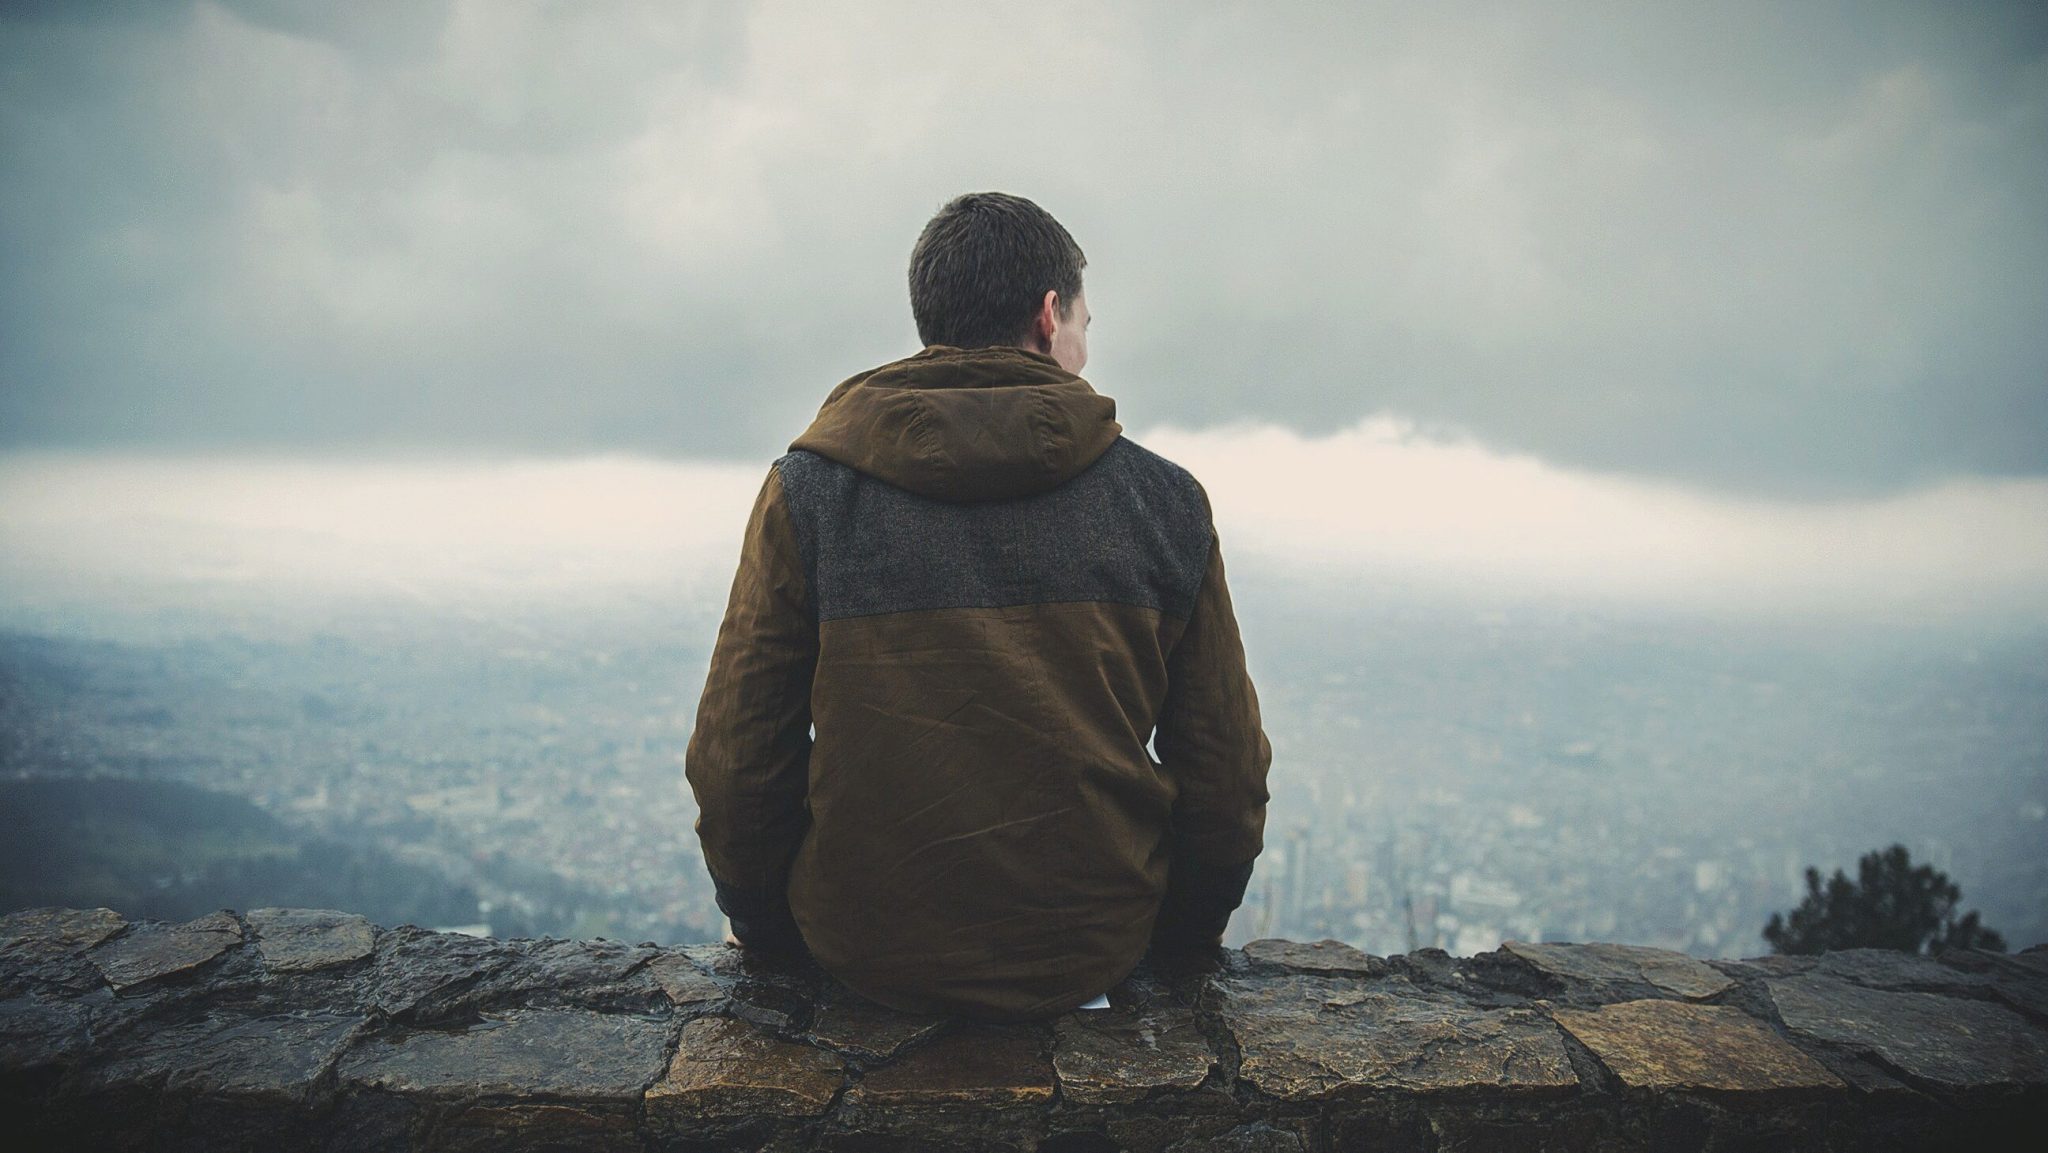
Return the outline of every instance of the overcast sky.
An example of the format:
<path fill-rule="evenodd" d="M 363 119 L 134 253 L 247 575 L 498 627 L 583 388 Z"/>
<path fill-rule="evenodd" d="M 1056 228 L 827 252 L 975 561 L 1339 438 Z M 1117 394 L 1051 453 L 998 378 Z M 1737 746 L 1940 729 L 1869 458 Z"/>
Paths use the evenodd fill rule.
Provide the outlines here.
<path fill-rule="evenodd" d="M 1062 219 L 1088 252 L 1094 381 L 1133 429 L 1251 427 L 1312 436 L 1393 418 L 1553 466 L 1752 497 L 1880 499 L 1958 479 L 2048 475 L 2048 5 L 2030 3 L 1625 5 L 1573 4 L 1034 5 L 233 3 L 6 4 L 0 32 L 0 443 L 15 447 L 611 451 L 767 463 L 844 375 L 916 350 L 903 276 L 917 228 L 951 194 L 989 187 L 1030 195 Z"/>

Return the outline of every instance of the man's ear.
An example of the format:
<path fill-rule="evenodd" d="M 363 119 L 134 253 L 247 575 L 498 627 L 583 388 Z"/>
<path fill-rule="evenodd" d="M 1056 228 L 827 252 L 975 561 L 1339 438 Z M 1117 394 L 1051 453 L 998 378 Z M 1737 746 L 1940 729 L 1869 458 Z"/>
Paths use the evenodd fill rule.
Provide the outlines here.
<path fill-rule="evenodd" d="M 1033 332 L 1035 343 L 1041 346 L 1038 351 L 1050 353 L 1059 323 L 1058 310 L 1060 303 L 1057 290 L 1048 290 L 1041 302 L 1041 306 L 1034 319 Z"/>

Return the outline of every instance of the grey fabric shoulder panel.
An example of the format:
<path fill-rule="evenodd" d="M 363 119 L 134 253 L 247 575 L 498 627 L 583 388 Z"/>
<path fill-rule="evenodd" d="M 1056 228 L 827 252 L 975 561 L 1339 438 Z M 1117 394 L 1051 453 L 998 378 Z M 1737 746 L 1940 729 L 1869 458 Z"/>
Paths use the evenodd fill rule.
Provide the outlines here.
<path fill-rule="evenodd" d="M 1056 489 L 1017 500 L 958 504 L 922 497 L 805 450 L 793 451 L 775 462 L 820 621 L 918 610 L 1092 601 L 1138 605 L 1184 619 L 1192 610 L 1214 538 L 1207 501 L 1189 472 L 1120 436 L 1088 469 Z"/>

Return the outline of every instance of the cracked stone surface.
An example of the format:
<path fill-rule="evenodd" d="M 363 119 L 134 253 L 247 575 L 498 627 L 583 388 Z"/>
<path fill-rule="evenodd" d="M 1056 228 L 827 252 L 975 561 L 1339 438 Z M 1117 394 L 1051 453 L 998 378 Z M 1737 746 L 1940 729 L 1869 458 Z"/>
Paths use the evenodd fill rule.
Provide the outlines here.
<path fill-rule="evenodd" d="M 1168 1004 L 1142 1008 L 1135 1006 L 1068 1013 L 1056 1020 L 1053 1064 L 1063 1095 L 1082 1104 L 1107 1104 L 1137 1101 L 1161 1091 L 1192 1089 L 1204 1082 L 1216 1058 L 1191 1008 Z"/>
<path fill-rule="evenodd" d="M 198 967 L 243 941 L 241 925 L 232 914 L 222 911 L 173 926 L 141 925 L 94 948 L 89 956 L 110 985 L 120 990 Z"/>
<path fill-rule="evenodd" d="M 266 908 L 251 911 L 246 918 L 266 967 L 279 972 L 308 971 L 349 964 L 369 956 L 375 948 L 375 929 L 366 917 L 328 910 Z"/>
<path fill-rule="evenodd" d="M 1712 968 L 1739 981 L 1746 979 L 1795 976 L 1811 971 L 1819 961 L 1818 957 L 1793 955 L 1771 955 L 1762 957 L 1739 960 L 1719 959 L 1707 962 Z"/>
<path fill-rule="evenodd" d="M 944 1019 L 902 1012 L 852 996 L 841 996 L 820 1007 L 808 1034 L 814 1042 L 871 1062 L 886 1060 L 943 1029 L 947 1023 Z"/>
<path fill-rule="evenodd" d="M 1243 947 L 1243 953 L 1249 959 L 1299 971 L 1327 975 L 1378 976 L 1390 968 L 1385 960 L 1333 939 L 1304 943 L 1278 939 L 1262 939 L 1250 942 Z"/>
<path fill-rule="evenodd" d="M 685 955 L 679 952 L 666 951 L 649 961 L 648 969 L 672 1004 L 678 1006 L 715 1001 L 725 996 L 724 986 L 700 969 Z"/>
<path fill-rule="evenodd" d="M 1054 1084 L 1052 1065 L 1042 1050 L 1041 1034 L 1033 1029 L 970 1024 L 914 1050 L 895 1063 L 869 1074 L 851 1093 L 863 1107 L 929 1108 L 951 1106 L 994 1108 L 1043 1103 L 1052 1099 Z"/>
<path fill-rule="evenodd" d="M 1988 989 L 1990 982 L 1986 977 L 1944 964 L 1934 958 L 1882 949 L 1854 949 L 1831 952 L 1815 959 L 1811 972 L 1874 988 L 1898 991 L 1921 991 L 1968 995 Z"/>
<path fill-rule="evenodd" d="M 1841 1087 L 1842 1082 L 1811 1057 L 1789 1044 L 1767 1026 L 1734 1008 L 1658 1000 L 1641 1000 L 1584 1011 L 1557 1010 L 1554 1018 L 1630 1088 L 1731 1093 L 1769 1093 Z"/>
<path fill-rule="evenodd" d="M 1843 1047 L 1868 1056 L 1925 1084 L 1949 1090 L 2048 1085 L 2048 1040 L 2007 1009 L 1988 1002 L 1943 997 L 1928 993 L 1875 990 L 1818 975 L 1768 981 L 1769 994 L 1787 1028 L 1795 1035 Z"/>
<path fill-rule="evenodd" d="M 1509 1095 L 1566 1093 L 1578 1086 L 1556 1026 L 1531 1010 L 1481 1009 L 1455 1002 L 1360 987 L 1356 981 L 1293 975 L 1278 980 L 1226 979 L 1216 982 L 1220 1016 L 1240 1044 L 1242 1078 L 1264 1093 L 1288 1101 L 1309 1101 L 1372 1090 L 1391 1089 L 1423 1093 L 1482 1090 Z"/>
<path fill-rule="evenodd" d="M 844 1063 L 834 1055 L 808 1045 L 780 1040 L 751 1022 L 726 1017 L 702 1017 L 688 1022 L 665 1076 L 647 1091 L 646 1102 L 650 1118 L 669 1120 L 675 1113 L 712 1117 L 743 1117 L 762 1114 L 799 1117 L 820 1115 L 832 1102 L 844 1081 Z"/>
<path fill-rule="evenodd" d="M 89 1051 L 92 1039 L 90 1011 L 85 1005 L 67 998 L 31 993 L 0 1001 L 0 1070 L 29 1070 L 70 1063 Z"/>
<path fill-rule="evenodd" d="M 111 909 L 100 908 L 85 910 L 40 908 L 14 912 L 0 919 L 0 956 L 16 962 L 33 963 L 83 952 L 98 945 L 120 930 L 127 922 Z"/>
<path fill-rule="evenodd" d="M 473 996 L 480 1003 L 494 1006 L 509 1003 L 554 1007 L 589 1008 L 644 1008 L 658 1003 L 666 996 L 655 975 L 645 971 L 660 953 L 651 946 L 629 946 L 618 942 L 543 939 L 521 943 L 512 950 L 506 964 L 478 983 Z"/>
<path fill-rule="evenodd" d="M 1998 1000 L 2033 1018 L 2036 1024 L 2048 1024 L 2048 951 L 2010 955 L 1970 951 L 1951 951 L 1941 956 L 1942 963 L 1983 982 Z"/>
<path fill-rule="evenodd" d="M 665 1024 L 636 1017 L 567 1009 L 516 1010 L 461 1029 L 411 1031 L 357 1045 L 340 1064 L 340 1077 L 351 1084 L 402 1094 L 448 1097 L 542 1095 L 604 1101 L 638 1100 L 644 1088 L 662 1074 L 669 1030 Z"/>
<path fill-rule="evenodd" d="M 441 933 L 408 926 L 386 931 L 378 943 L 365 993 L 367 1004 L 392 1017 L 427 1020 L 468 1010 L 464 993 L 512 962 L 514 954 L 505 942 Z"/>
<path fill-rule="evenodd" d="M 1511 941 L 1503 943 L 1502 949 L 1548 975 L 1566 981 L 1597 983 L 1641 983 L 1680 997 L 1697 1000 L 1712 997 L 1734 987 L 1734 980 L 1699 960 L 1683 954 L 1647 947 L 1609 944 L 1539 944 Z"/>
<path fill-rule="evenodd" d="M 484 940 L 407 926 L 381 930 L 343 912 L 268 910 L 218 915 L 181 925 L 125 921 L 103 910 L 33 910 L 0 918 L 0 1098 L 27 1147 L 754 1150 L 1128 1149 L 1134 1153 L 1348 1149 L 1808 1148 L 1995 1147 L 2048 1112 L 2048 953 L 1953 952 L 1934 958 L 1866 951 L 1705 963 L 1656 950 L 1603 945 L 1518 946 L 1463 959 L 1432 949 L 1380 960 L 1335 942 L 1262 941 L 1184 966 L 1143 963 L 1110 993 L 1111 1008 L 1004 1026 L 903 1014 L 857 997 L 804 958 L 768 958 L 719 944 L 659 948 L 606 941 Z"/>
<path fill-rule="evenodd" d="M 809 957 L 785 957 L 717 943 L 687 946 L 676 951 L 718 982 L 731 1003 L 729 1012 L 773 1029 L 786 1029 L 798 1024 L 816 1001 L 821 975 Z"/>
<path fill-rule="evenodd" d="M 225 1014 L 171 1027 L 145 1037 L 93 1072 L 93 1080 L 102 1085 L 146 1084 L 160 1091 L 264 1097 L 285 1101 L 304 1101 L 318 1078 L 332 1065 L 364 1022 L 362 1017 L 321 1014 L 256 1017 Z"/>

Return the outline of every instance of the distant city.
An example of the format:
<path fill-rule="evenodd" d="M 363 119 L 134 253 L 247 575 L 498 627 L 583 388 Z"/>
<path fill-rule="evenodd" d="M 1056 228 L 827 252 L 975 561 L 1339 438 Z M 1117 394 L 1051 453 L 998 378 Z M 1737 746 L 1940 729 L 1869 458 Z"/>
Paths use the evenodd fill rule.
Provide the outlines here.
<path fill-rule="evenodd" d="M 1781 629 L 1530 604 L 1492 608 L 1400 601 L 1323 613 L 1275 579 L 1248 578 L 1237 597 L 1274 754 L 1265 849 L 1226 940 L 1337 938 L 1379 955 L 1432 946 L 1467 955 L 1509 940 L 1620 940 L 1716 956 L 1759 955 L 1767 916 L 1798 901 L 1806 866 L 1851 867 L 1860 853 L 1900 840 L 1962 884 L 1965 900 L 2017 948 L 2048 937 L 2048 638 L 1938 629 Z M 68 622 L 19 622 L 0 638 L 0 774 L 9 780 L 98 777 L 175 782 L 251 802 L 285 827 L 444 878 L 461 909 L 440 927 L 501 935 L 571 935 L 668 942 L 714 940 L 724 930 L 697 847 L 681 763 L 716 622 L 703 611 L 661 614 L 640 609 L 483 613 L 371 606 L 285 629 L 256 616 L 110 638 Z M 7 878 L 10 893 L 34 891 L 34 875 Z"/>

